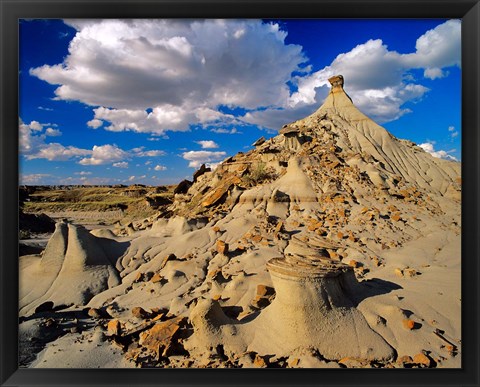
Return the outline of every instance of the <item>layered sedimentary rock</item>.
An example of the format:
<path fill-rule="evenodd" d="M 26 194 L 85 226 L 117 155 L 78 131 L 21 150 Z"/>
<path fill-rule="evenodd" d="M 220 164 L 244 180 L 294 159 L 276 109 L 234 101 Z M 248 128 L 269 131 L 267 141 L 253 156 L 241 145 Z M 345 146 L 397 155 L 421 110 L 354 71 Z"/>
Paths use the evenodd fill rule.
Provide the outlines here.
<path fill-rule="evenodd" d="M 460 213 L 460 163 L 436 159 L 411 142 L 398 139 L 357 110 L 343 88 L 343 77 L 330 78 L 332 89 L 324 104 L 310 116 L 284 126 L 276 136 L 256 142 L 252 150 L 229 157 L 213 170 L 202 168 L 192 181 L 183 181 L 175 192 L 175 200 L 168 210 L 169 218 L 159 218 L 150 229 L 119 238 L 106 231 L 89 233 L 70 225 L 59 225 L 43 257 L 50 273 L 35 291 L 33 285 L 41 268 L 39 257 L 22 257 L 21 264 L 21 302 L 23 315 L 45 301 L 109 309 L 126 331 L 140 329 L 131 312 L 138 309 L 164 311 L 163 319 L 182 318 L 187 326 L 177 338 L 196 366 L 207 364 L 198 359 L 210 356 L 240 367 L 242 354 L 253 352 L 265 357 L 294 358 L 297 352 L 313 351 L 316 361 L 338 361 L 345 357 L 386 363 L 397 355 L 408 354 L 404 341 L 438 354 L 438 346 L 429 343 L 431 332 L 423 334 L 414 323 L 408 332 L 402 325 L 403 320 L 439 321 L 448 326 L 454 310 L 443 308 L 443 300 L 438 301 L 436 309 L 418 309 L 408 305 L 410 294 L 425 296 L 424 292 L 413 286 L 411 291 L 400 281 L 419 280 L 428 276 L 419 274 L 441 261 L 443 255 L 459 257 Z M 174 357 L 164 353 L 158 364 L 176 364 Z M 404 287 L 400 298 L 391 298 L 388 293 Z M 443 270 L 437 265 L 433 273 Z M 81 290 L 73 293 L 71 286 Z"/>

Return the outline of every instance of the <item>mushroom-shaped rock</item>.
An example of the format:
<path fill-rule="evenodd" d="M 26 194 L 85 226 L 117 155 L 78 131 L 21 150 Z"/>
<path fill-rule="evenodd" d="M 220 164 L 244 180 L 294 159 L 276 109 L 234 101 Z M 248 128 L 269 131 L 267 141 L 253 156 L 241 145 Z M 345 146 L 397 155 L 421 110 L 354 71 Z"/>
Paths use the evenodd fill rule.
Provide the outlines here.
<path fill-rule="evenodd" d="M 248 349 L 263 354 L 275 353 L 279 356 L 287 356 L 299 348 L 315 348 L 325 358 L 338 360 L 347 357 L 369 360 L 382 360 L 391 359 L 394 355 L 394 351 L 381 336 L 371 329 L 361 312 L 356 309 L 350 297 L 358 285 L 352 268 L 339 262 L 335 262 L 324 256 L 307 257 L 298 255 L 289 255 L 283 258 L 273 258 L 266 264 L 274 285 L 276 296 L 272 303 L 253 321 L 242 324 L 225 316 L 218 303 L 211 300 L 199 304 L 191 313 L 196 337 L 190 341 L 191 347 L 223 345 L 225 349 L 233 352 Z"/>

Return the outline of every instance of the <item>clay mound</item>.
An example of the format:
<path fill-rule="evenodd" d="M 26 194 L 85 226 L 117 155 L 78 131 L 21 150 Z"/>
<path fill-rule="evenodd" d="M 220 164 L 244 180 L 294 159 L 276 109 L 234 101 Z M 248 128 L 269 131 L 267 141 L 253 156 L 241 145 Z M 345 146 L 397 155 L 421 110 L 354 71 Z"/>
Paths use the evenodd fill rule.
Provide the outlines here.
<path fill-rule="evenodd" d="M 327 360 L 338 360 L 349 357 L 371 361 L 392 359 L 395 352 L 382 337 L 371 329 L 362 314 L 357 310 L 349 297 L 349 293 L 358 286 L 352 268 L 341 263 L 335 263 L 324 257 L 302 257 L 288 256 L 284 258 L 273 258 L 267 264 L 276 292 L 275 300 L 253 321 L 243 324 L 229 318 L 223 312 L 218 303 L 211 301 L 202 302 L 190 313 L 195 332 L 188 346 L 190 350 L 203 350 L 222 345 L 226 353 L 234 354 L 246 349 L 265 355 L 274 353 L 278 356 L 288 356 L 294 351 L 311 349 L 316 350 Z"/>
<path fill-rule="evenodd" d="M 396 138 L 356 108 L 351 99 L 343 89 L 344 81 L 342 76 L 336 76 L 329 79 L 332 85 L 329 95 L 322 106 L 312 115 L 288 125 L 290 127 L 298 127 L 304 130 L 310 127 L 324 127 L 338 135 L 336 145 L 340 147 L 359 154 L 367 154 L 374 162 L 380 175 L 396 175 L 423 188 L 432 189 L 444 195 L 450 186 L 455 186 L 455 180 L 460 174 L 460 163 L 453 162 L 436 158 L 424 151 L 413 143 L 400 140 Z"/>
<path fill-rule="evenodd" d="M 55 224 L 55 231 L 48 242 L 41 259 L 36 258 L 36 256 L 28 257 L 22 257 L 20 260 L 21 267 L 20 286 L 20 295 L 19 302 L 21 308 L 33 302 L 45 294 L 53 283 L 61 269 L 64 262 L 67 247 L 68 231 L 67 223 L 60 222 Z M 33 261 L 31 264 L 23 265 L 27 261 Z"/>
<path fill-rule="evenodd" d="M 56 231 L 49 242 L 44 255 L 37 266 L 31 266 L 30 278 L 38 276 L 37 281 L 31 281 L 26 278 L 21 280 L 21 293 L 28 295 L 20 298 L 20 313 L 24 315 L 33 312 L 38 305 L 49 300 L 56 305 L 85 305 L 93 296 L 119 284 L 120 280 L 118 274 L 94 236 L 81 226 L 61 223 L 57 225 Z"/>

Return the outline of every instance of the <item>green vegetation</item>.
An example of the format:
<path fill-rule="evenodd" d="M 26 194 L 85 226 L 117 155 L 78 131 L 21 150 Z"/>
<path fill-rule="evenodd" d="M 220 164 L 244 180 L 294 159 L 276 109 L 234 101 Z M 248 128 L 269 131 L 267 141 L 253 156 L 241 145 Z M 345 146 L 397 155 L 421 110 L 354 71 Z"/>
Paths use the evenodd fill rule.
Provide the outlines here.
<path fill-rule="evenodd" d="M 251 186 L 265 182 L 276 178 L 276 174 L 271 170 L 266 168 L 266 163 L 260 162 L 252 166 L 252 168 L 247 175 L 244 176 L 242 180 L 249 186 Z"/>
<path fill-rule="evenodd" d="M 156 206 L 150 204 L 146 197 L 150 198 L 150 203 L 160 203 L 160 205 L 166 205 L 173 196 L 173 187 L 168 187 L 159 193 L 157 187 L 143 187 L 139 186 L 121 187 L 90 187 L 87 186 L 71 188 L 67 187 L 63 189 L 54 189 L 50 187 L 39 187 L 32 193 L 22 196 L 25 201 L 20 203 L 26 213 L 42 213 L 79 212 L 91 212 L 122 211 L 122 218 L 135 219 L 140 219 L 151 215 L 157 212 Z"/>

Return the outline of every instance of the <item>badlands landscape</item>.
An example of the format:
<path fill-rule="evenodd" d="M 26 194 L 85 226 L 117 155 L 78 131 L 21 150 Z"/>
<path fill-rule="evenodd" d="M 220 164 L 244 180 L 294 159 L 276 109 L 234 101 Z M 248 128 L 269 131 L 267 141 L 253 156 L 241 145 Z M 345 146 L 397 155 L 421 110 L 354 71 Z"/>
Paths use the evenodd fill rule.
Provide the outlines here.
<path fill-rule="evenodd" d="M 74 221 L 59 210 L 46 246 L 20 257 L 19 327 L 20 333 L 20 366 L 38 368 L 236 368 L 461 368 L 461 164 L 433 157 L 411 141 L 398 139 L 360 112 L 343 89 L 343 76 L 330 77 L 331 91 L 322 106 L 312 115 L 284 126 L 275 137 L 258 139 L 250 151 L 229 157 L 212 170 L 202 165 L 190 181 L 181 181 L 161 202 L 161 209 L 154 206 L 144 218 L 125 221 Z M 40 213 L 43 208 L 30 206 L 30 211 Z M 99 215 L 113 208 L 98 208 Z"/>

